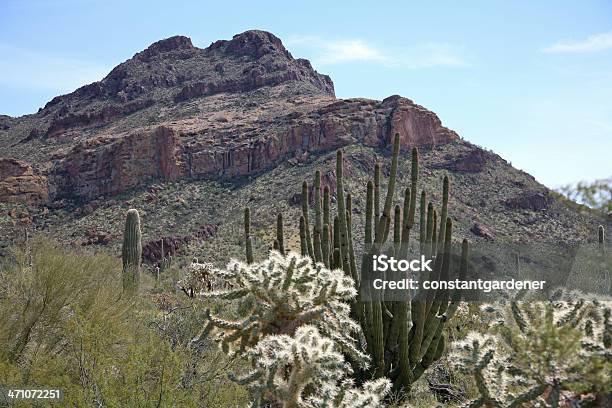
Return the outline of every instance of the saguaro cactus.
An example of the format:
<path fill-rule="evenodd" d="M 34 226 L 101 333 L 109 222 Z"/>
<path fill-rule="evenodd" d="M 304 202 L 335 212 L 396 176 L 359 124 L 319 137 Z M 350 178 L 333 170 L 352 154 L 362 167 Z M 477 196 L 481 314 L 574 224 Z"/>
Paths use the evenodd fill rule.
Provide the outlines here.
<path fill-rule="evenodd" d="M 159 272 L 163 272 L 167 270 L 171 267 L 173 259 L 174 258 L 170 255 L 166 256 L 164 248 L 164 238 L 162 238 L 161 241 L 161 258 L 159 264 Z"/>
<path fill-rule="evenodd" d="M 141 233 L 139 212 L 135 209 L 130 209 L 127 213 L 123 241 L 122 251 L 123 273 L 123 288 L 125 292 L 130 293 L 136 292 L 138 288 L 140 277 L 140 267 L 142 255 Z"/>

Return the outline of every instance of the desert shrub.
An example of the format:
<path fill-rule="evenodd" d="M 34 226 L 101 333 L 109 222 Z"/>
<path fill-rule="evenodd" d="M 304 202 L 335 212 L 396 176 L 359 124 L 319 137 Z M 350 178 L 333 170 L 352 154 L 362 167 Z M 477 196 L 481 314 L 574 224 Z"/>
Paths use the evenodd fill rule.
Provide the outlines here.
<path fill-rule="evenodd" d="M 599 401 L 609 397 L 612 387 L 609 374 L 612 370 L 610 307 L 612 303 L 606 299 L 598 299 L 581 293 L 558 289 L 548 301 L 526 301 L 514 299 L 509 302 L 483 306 L 484 315 L 489 315 L 490 329 L 483 332 L 472 332 L 463 340 L 455 343 L 450 359 L 460 371 L 473 374 L 480 396 L 465 405 L 472 407 L 517 407 L 530 406 L 557 407 L 561 404 L 584 404 L 588 401 Z"/>
<path fill-rule="evenodd" d="M 122 295 L 120 260 L 109 256 L 59 248 L 42 240 L 34 241 L 31 251 L 15 250 L 0 269 L 0 383 L 5 388 L 58 388 L 63 390 L 64 398 L 56 406 L 107 406 L 111 407 L 152 406 L 233 406 L 245 402 L 245 392 L 226 382 L 215 382 L 210 378 L 197 377 L 187 384 L 186 379 L 194 352 L 182 343 L 173 343 L 150 324 L 160 318 L 160 312 L 144 293 L 129 298 Z M 203 359 L 197 373 L 203 372 L 211 359 Z M 30 406 L 30 402 L 24 402 L 22 406 Z"/>
<path fill-rule="evenodd" d="M 612 178 L 606 178 L 589 182 L 583 181 L 574 184 L 570 184 L 560 187 L 557 191 L 573 201 L 582 203 L 592 208 L 600 210 L 606 213 L 612 213 Z"/>

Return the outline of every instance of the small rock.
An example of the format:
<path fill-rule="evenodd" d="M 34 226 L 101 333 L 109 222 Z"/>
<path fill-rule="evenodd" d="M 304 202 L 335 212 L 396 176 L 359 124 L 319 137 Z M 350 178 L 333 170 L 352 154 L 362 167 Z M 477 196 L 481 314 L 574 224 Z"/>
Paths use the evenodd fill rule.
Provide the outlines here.
<path fill-rule="evenodd" d="M 488 239 L 494 240 L 494 235 L 492 231 L 486 226 L 478 222 L 474 224 L 470 230 L 474 235 Z"/>

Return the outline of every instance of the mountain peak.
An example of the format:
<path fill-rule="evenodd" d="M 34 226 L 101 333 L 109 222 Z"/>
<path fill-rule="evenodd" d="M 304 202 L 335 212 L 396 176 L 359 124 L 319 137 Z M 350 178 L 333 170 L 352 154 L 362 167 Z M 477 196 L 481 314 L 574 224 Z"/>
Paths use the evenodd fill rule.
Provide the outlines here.
<path fill-rule="evenodd" d="M 269 32 L 258 30 L 249 30 L 242 33 L 234 35 L 231 40 L 219 40 L 214 42 L 206 49 L 211 51 L 218 50 L 234 56 L 250 56 L 258 59 L 267 54 L 279 54 L 291 59 L 291 55 L 286 49 L 279 38 Z"/>
<path fill-rule="evenodd" d="M 156 56 L 168 52 L 179 50 L 191 50 L 195 49 L 190 38 L 189 37 L 177 35 L 164 39 L 158 41 L 152 44 L 144 50 L 136 55 L 135 57 L 143 60 L 147 60 L 154 56 Z"/>

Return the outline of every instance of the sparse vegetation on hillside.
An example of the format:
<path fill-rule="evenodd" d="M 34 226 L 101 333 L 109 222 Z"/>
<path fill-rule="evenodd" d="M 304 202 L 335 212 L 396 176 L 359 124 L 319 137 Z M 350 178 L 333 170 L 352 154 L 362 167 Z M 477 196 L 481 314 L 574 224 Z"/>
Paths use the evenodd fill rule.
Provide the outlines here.
<path fill-rule="evenodd" d="M 558 192 L 575 202 L 583 204 L 595 209 L 603 211 L 605 213 L 612 213 L 612 178 L 608 178 L 589 182 L 584 181 L 573 184 L 565 185 L 558 189 Z"/>

